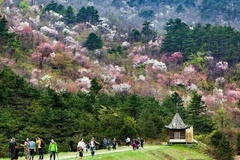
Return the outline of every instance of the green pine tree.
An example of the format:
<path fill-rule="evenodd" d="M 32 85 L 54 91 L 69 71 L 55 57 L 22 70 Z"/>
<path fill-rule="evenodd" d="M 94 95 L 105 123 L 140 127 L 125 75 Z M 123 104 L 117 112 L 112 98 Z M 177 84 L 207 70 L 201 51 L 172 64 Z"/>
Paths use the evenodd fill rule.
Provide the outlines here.
<path fill-rule="evenodd" d="M 87 38 L 87 39 L 84 44 L 84 48 L 85 47 L 90 50 L 92 51 L 93 50 L 97 49 L 101 49 L 103 45 L 103 43 L 101 37 L 97 36 L 96 34 L 92 32 L 93 33 L 90 33 L 88 37 Z"/>

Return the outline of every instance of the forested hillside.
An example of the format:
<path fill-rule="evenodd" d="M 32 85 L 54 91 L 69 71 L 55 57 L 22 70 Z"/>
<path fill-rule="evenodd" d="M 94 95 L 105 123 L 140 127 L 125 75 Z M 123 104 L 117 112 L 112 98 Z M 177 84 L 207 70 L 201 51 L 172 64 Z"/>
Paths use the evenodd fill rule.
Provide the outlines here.
<path fill-rule="evenodd" d="M 240 104 L 240 31 L 232 26 L 203 23 L 190 24 L 175 16 L 169 16 L 161 30 L 156 28 L 156 17 L 139 19 L 128 25 L 125 16 L 106 15 L 101 7 L 105 4 L 105 9 L 122 5 L 122 1 L 107 1 L 101 5 L 95 1 L 91 3 L 83 1 L 77 3 L 73 1 L 68 3 L 52 1 L 48 2 L 23 0 L 24 1 L 0 1 L 1 8 L 0 27 L 0 138 L 0 156 L 7 156 L 6 148 L 10 137 L 15 136 L 20 144 L 24 138 L 42 136 L 47 143 L 51 138 L 55 138 L 63 152 L 68 150 L 68 142 L 72 137 L 76 142 L 81 135 L 87 140 L 93 136 L 100 140 L 105 137 L 118 139 L 122 141 L 128 136 L 135 138 L 139 136 L 152 142 L 159 143 L 167 140 L 167 130 L 163 127 L 169 124 L 174 114 L 178 112 L 186 124 L 193 125 L 197 140 L 206 143 L 208 152 L 217 158 L 222 157 L 233 157 L 240 149 L 239 140 Z M 132 8 L 156 3 L 150 1 L 127 1 L 126 5 Z M 193 1 L 183 1 L 182 6 L 196 7 L 206 1 L 189 3 Z M 158 5 L 163 4 L 176 6 L 177 1 L 163 1 Z M 144 11 L 139 16 L 152 15 L 152 11 Z M 41 2 L 46 4 L 37 5 Z"/>

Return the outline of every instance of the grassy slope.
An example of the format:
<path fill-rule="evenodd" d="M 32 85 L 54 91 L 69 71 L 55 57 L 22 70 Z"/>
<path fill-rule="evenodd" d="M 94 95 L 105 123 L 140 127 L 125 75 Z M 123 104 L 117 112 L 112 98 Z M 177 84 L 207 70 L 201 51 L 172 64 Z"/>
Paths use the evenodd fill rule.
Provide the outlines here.
<path fill-rule="evenodd" d="M 177 160 L 194 159 L 209 160 L 213 160 L 213 159 L 203 153 L 199 152 L 198 151 L 188 147 L 177 145 L 167 146 L 159 145 L 149 146 L 149 145 L 134 151 L 133 151 L 131 147 L 118 147 L 116 151 L 110 150 L 112 151 L 102 150 L 97 150 L 94 159 L 115 160 L 168 160 Z M 55 159 L 59 160 L 74 160 L 79 158 L 76 158 L 77 154 L 76 152 L 69 152 L 67 153 L 58 153 L 58 155 L 59 159 L 57 158 Z M 92 159 L 89 152 L 84 152 L 84 160 L 88 160 Z M 49 159 L 49 155 L 45 155 L 44 159 Z M 19 160 L 23 160 L 25 158 L 21 157 L 20 156 Z M 38 155 L 36 155 L 34 159 L 38 159 Z M 4 159 L 0 159 L 1 160 L 9 160 L 6 158 Z"/>

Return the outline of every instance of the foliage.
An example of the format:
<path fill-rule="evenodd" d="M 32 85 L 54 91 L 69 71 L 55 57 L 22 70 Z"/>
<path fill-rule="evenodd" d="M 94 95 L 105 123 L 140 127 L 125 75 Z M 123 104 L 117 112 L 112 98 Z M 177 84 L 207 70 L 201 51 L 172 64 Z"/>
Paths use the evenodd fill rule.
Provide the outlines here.
<path fill-rule="evenodd" d="M 53 11 L 64 16 L 63 19 L 64 20 L 66 24 L 71 24 L 80 23 L 78 22 L 84 23 L 88 22 L 94 25 L 95 25 L 100 21 L 99 18 L 98 10 L 93 7 L 95 6 L 90 6 L 84 7 L 86 6 L 81 7 L 75 15 L 75 12 L 73 6 L 69 5 L 66 9 L 63 5 L 59 4 L 53 0 L 49 3 L 48 3 L 44 9 L 44 11 Z"/>
<path fill-rule="evenodd" d="M 49 87 L 41 91 L 34 88 L 20 77 L 15 75 L 9 68 L 3 68 L 0 74 L 0 96 L 1 100 L 0 106 L 1 110 L 0 119 L 1 120 L 0 131 L 5 134 L 1 136 L 8 138 L 15 136 L 18 140 L 27 137 L 35 137 L 39 136 L 44 138 L 48 143 L 53 136 L 59 144 L 63 144 L 62 148 L 68 148 L 64 142 L 66 137 L 74 137 L 78 135 L 87 136 L 94 136 L 101 139 L 107 136 L 111 138 L 115 137 L 123 140 L 129 136 L 133 138 L 140 136 L 147 137 L 153 139 L 166 137 L 164 130 L 164 125 L 166 125 L 172 117 L 177 108 L 184 116 L 185 114 L 183 108 L 181 109 L 182 103 L 181 99 L 177 93 L 175 93 L 166 101 L 170 101 L 171 105 L 168 106 L 166 102 L 160 107 L 158 102 L 154 99 L 149 97 L 140 97 L 134 94 L 126 96 L 125 94 L 112 96 L 98 93 L 101 87 L 96 80 L 92 80 L 91 85 L 90 94 L 85 94 L 80 92 L 76 93 L 62 92 L 58 93 Z M 94 96 L 94 101 L 90 100 L 90 96 Z M 176 106 L 171 109 L 172 105 Z"/>
<path fill-rule="evenodd" d="M 64 17 L 65 19 L 66 24 L 71 24 L 75 22 L 75 19 L 74 10 L 72 6 L 68 6 L 66 10 L 65 11 Z"/>
<path fill-rule="evenodd" d="M 142 36 L 139 30 L 135 29 L 133 29 L 130 34 L 129 39 L 130 42 L 140 42 L 141 40 L 141 36 Z"/>
<path fill-rule="evenodd" d="M 233 159 L 233 150 L 228 139 L 227 138 L 223 133 L 217 130 L 216 130 L 214 131 L 213 131 L 210 138 L 211 142 L 211 143 L 214 147 L 215 153 L 215 157 L 218 159 L 225 160 L 229 160 Z"/>
<path fill-rule="evenodd" d="M 209 52 L 214 58 L 228 61 L 229 63 L 234 64 L 239 61 L 237 54 L 238 50 L 237 48 L 239 40 L 240 42 L 239 36 L 240 32 L 233 29 L 234 28 L 223 26 L 212 26 L 209 24 L 202 26 L 201 24 L 197 24 L 192 28 L 185 23 L 180 20 L 182 19 L 170 19 L 166 24 L 166 31 L 165 38 L 161 50 L 163 52 L 171 53 L 180 51 L 183 55 L 185 61 L 189 59 L 191 54 L 195 54 L 199 52 Z"/>
<path fill-rule="evenodd" d="M 90 50 L 92 50 L 101 49 L 103 45 L 103 43 L 101 37 L 100 37 L 94 33 L 93 32 L 88 35 L 87 39 L 84 44 L 84 47 L 86 47 Z"/>
<path fill-rule="evenodd" d="M 84 6 L 80 8 L 76 16 L 76 21 L 79 22 L 88 22 L 95 25 L 96 24 L 100 21 L 99 18 L 98 11 L 93 7 L 95 6 L 90 6 L 84 7 Z"/>
<path fill-rule="evenodd" d="M 142 25 L 142 29 L 141 33 L 143 34 L 143 42 L 147 43 L 148 42 L 151 40 L 155 40 L 154 39 L 157 35 L 156 31 L 154 31 L 154 29 L 151 25 L 152 23 L 148 21 L 144 21 L 144 23 Z"/>
<path fill-rule="evenodd" d="M 199 132 L 205 133 L 203 132 L 211 132 L 213 128 L 213 126 L 212 122 L 210 118 L 206 113 L 206 109 L 207 107 L 201 99 L 201 96 L 199 95 L 195 92 L 193 92 L 192 98 L 189 105 L 187 109 L 188 110 L 189 116 L 188 118 L 190 123 L 194 126 L 194 130 L 198 133 Z"/>
<path fill-rule="evenodd" d="M 14 53 L 17 54 L 21 47 L 21 45 L 20 41 L 17 40 L 16 37 L 15 33 L 9 33 L 8 28 L 8 22 L 5 16 L 1 18 L 0 19 L 0 53 L 4 53 L 5 52 L 9 53 L 9 54 L 11 58 Z"/>
<path fill-rule="evenodd" d="M 45 6 L 44 11 L 51 11 L 51 10 L 55 12 L 63 15 L 65 11 L 65 7 L 63 5 L 59 4 L 53 0 L 50 1 L 52 2 L 50 2 Z"/>
<path fill-rule="evenodd" d="M 28 0 L 24 0 L 20 2 L 19 6 L 21 10 L 23 13 L 23 14 L 27 14 L 25 13 L 30 9 L 30 5 Z"/>

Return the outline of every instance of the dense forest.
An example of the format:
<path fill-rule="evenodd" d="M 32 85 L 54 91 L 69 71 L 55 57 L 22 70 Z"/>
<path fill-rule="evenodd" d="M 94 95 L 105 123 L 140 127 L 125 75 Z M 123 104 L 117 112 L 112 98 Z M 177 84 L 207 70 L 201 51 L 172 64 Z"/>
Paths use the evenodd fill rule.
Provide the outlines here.
<path fill-rule="evenodd" d="M 14 4 L 10 5 L 10 1 L 0 2 L 1 11 L 0 24 L 0 147 L 0 157 L 7 157 L 7 147 L 10 137 L 15 136 L 20 144 L 27 137 L 41 137 L 48 143 L 52 137 L 58 142 L 61 151 L 68 151 L 68 142 L 72 138 L 76 141 L 83 136 L 87 142 L 93 136 L 100 141 L 105 137 L 110 138 L 116 138 L 124 143 L 126 137 L 142 137 L 150 143 L 160 143 L 166 141 L 168 133 L 164 126 L 169 124 L 177 111 L 186 124 L 192 125 L 194 129 L 195 139 L 207 145 L 206 150 L 218 159 L 222 157 L 230 160 L 240 149 L 239 129 L 240 125 L 240 67 L 239 63 L 240 45 L 240 31 L 230 26 L 223 26 L 203 23 L 189 24 L 179 18 L 169 18 L 164 25 L 164 32 L 159 32 L 154 24 L 154 19 L 146 18 L 154 16 L 154 11 L 144 10 L 138 15 L 143 18 L 140 25 L 130 26 L 121 24 L 120 20 L 115 17 L 103 17 L 103 12 L 97 5 L 86 5 L 81 4 L 79 8 L 54 1 L 50 1 L 44 5 L 34 5 L 37 1 L 20 0 L 18 5 Z M 140 7 L 148 3 L 155 3 L 155 1 L 127 1 L 128 6 Z M 196 7 L 192 1 L 182 1 L 182 9 L 187 6 Z M 175 5 L 179 1 L 161 1 L 167 5 Z M 114 5 L 121 5 L 120 1 L 113 1 Z M 224 5 L 226 1 L 219 1 L 220 6 Z M 179 12 L 184 11 L 179 7 Z"/>

